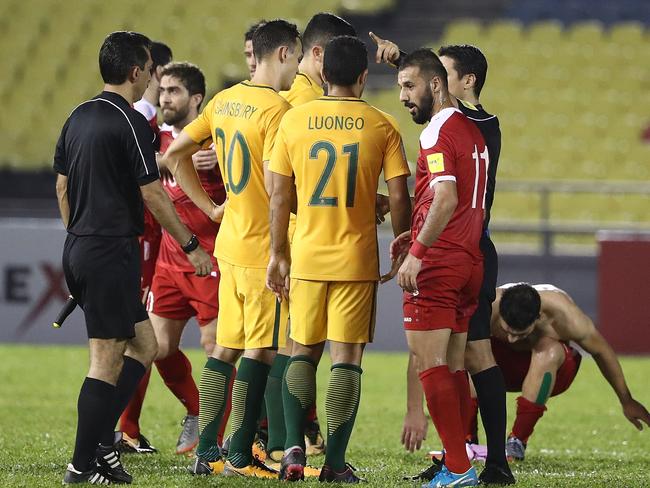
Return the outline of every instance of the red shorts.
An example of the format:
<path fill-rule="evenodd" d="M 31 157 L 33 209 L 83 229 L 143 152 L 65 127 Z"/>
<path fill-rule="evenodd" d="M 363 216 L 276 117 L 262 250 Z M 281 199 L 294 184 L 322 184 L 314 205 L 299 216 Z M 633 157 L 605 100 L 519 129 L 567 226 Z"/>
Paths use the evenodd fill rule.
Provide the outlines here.
<path fill-rule="evenodd" d="M 145 235 L 139 237 L 141 268 L 141 299 L 144 302 L 151 288 L 153 278 L 156 266 L 156 262 L 159 252 L 162 235 L 161 233 L 151 232 L 145 232 Z"/>
<path fill-rule="evenodd" d="M 164 318 L 179 320 L 186 320 L 195 316 L 200 326 L 205 325 L 217 318 L 219 309 L 218 294 L 220 276 L 218 271 L 213 271 L 211 275 L 204 277 L 197 276 L 192 272 L 179 272 L 157 265 L 151 289 L 149 293 L 146 306 L 147 311 Z"/>
<path fill-rule="evenodd" d="M 434 261 L 424 261 L 417 279 L 418 285 L 418 295 L 404 292 L 403 299 L 404 329 L 409 330 L 424 331 L 428 330 L 451 329 L 453 333 L 463 333 L 468 331 L 469 321 L 477 307 L 483 276 L 483 266 L 482 261 L 476 262 L 464 252 L 439 251 L 439 258 Z"/>
<path fill-rule="evenodd" d="M 496 361 L 503 373 L 507 391 L 512 392 L 520 392 L 525 378 L 529 369 L 532 355 L 531 351 L 517 351 L 510 348 L 507 343 L 493 337 L 491 339 L 493 355 Z M 567 390 L 577 375 L 581 361 L 581 356 L 579 352 L 567 344 L 561 343 L 565 351 L 565 359 L 559 370 L 557 371 L 555 384 L 550 396 L 555 396 L 560 394 Z"/>

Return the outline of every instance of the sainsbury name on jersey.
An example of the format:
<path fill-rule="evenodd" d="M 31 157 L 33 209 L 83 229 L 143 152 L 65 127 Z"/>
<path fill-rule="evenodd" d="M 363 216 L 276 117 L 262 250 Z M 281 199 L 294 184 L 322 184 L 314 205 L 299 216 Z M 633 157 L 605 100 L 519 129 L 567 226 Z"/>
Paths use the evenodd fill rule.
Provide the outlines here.
<path fill-rule="evenodd" d="M 329 130 L 350 130 L 354 129 L 361 130 L 364 128 L 365 122 L 364 118 L 360 117 L 340 116 L 308 116 L 308 124 L 307 128 L 310 130 L 320 130 L 324 129 Z"/>
<path fill-rule="evenodd" d="M 258 107 L 238 101 L 218 101 L 218 104 L 215 104 L 214 115 L 220 115 L 239 118 L 250 119 L 258 109 Z"/>

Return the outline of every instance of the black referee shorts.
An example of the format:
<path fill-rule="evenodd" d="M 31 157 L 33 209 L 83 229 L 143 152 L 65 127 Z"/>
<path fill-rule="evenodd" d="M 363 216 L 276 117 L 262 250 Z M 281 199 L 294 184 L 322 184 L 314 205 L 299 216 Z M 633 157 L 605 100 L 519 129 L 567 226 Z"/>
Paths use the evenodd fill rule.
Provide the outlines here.
<path fill-rule="evenodd" d="M 496 297 L 496 292 L 498 269 L 498 256 L 495 247 L 488 234 L 485 231 L 481 238 L 480 244 L 480 248 L 484 256 L 484 274 L 477 308 L 470 320 L 468 335 L 468 341 L 473 341 L 489 339 L 491 334 L 490 329 L 490 325 L 492 309 L 492 304 Z"/>
<path fill-rule="evenodd" d="M 129 339 L 135 336 L 135 324 L 148 318 L 145 308 L 140 299 L 140 288 L 141 270 L 139 246 L 137 238 L 105 237 L 77 237 L 68 233 L 63 252 L 63 267 L 68 288 L 84 312 L 88 337 L 103 339 Z"/>

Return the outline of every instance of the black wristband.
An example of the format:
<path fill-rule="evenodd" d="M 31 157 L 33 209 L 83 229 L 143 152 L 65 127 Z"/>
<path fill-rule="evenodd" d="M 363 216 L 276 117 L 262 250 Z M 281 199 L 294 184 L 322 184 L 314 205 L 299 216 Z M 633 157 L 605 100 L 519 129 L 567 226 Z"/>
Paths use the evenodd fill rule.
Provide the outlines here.
<path fill-rule="evenodd" d="M 188 254 L 195 250 L 199 245 L 199 241 L 196 235 L 193 234 L 190 239 L 185 245 L 181 246 L 181 247 L 184 252 L 184 253 Z"/>

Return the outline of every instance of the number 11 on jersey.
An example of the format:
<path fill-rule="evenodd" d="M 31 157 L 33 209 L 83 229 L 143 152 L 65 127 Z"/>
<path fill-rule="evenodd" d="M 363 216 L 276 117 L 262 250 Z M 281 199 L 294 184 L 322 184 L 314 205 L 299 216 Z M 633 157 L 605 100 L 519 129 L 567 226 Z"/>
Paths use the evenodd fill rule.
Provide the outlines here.
<path fill-rule="evenodd" d="M 472 208 L 477 208 L 477 197 L 479 181 L 480 163 L 480 159 L 483 159 L 485 162 L 485 182 L 483 194 L 482 199 L 482 209 L 485 209 L 485 201 L 487 189 L 487 182 L 489 162 L 489 154 L 486 146 L 480 154 L 478 151 L 478 147 L 474 144 L 474 151 L 472 155 L 474 159 L 475 165 L 475 180 L 473 194 L 472 204 Z"/>

